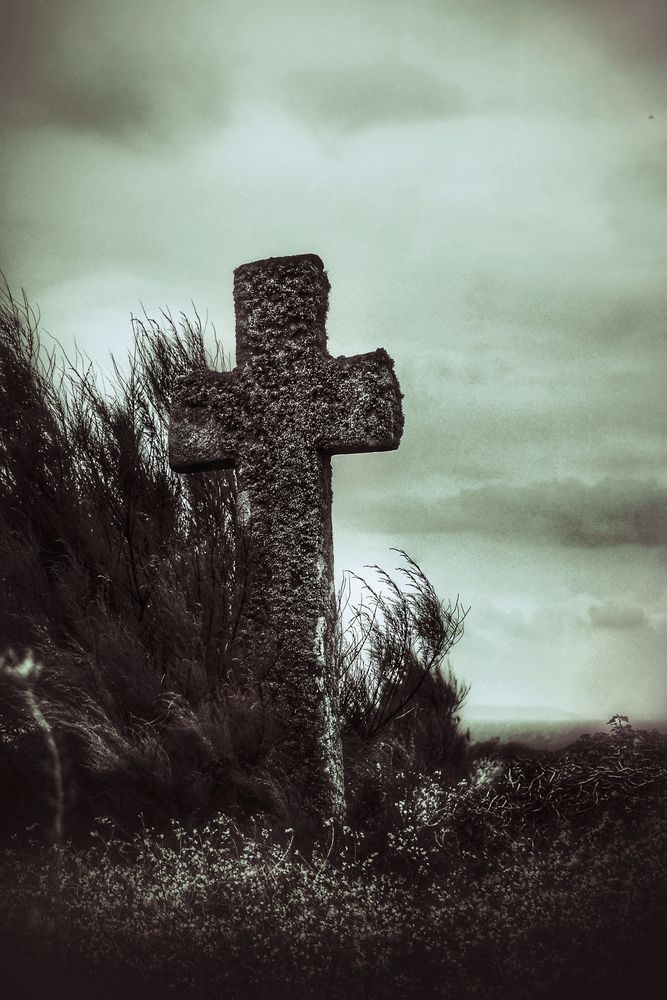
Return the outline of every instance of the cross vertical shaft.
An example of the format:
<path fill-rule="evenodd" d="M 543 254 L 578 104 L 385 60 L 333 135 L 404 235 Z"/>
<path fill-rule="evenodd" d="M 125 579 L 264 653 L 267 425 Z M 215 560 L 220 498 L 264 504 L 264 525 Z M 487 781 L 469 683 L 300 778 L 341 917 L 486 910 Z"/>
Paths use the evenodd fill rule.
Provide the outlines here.
<path fill-rule="evenodd" d="M 234 292 L 237 321 L 237 368 L 232 372 L 194 371 L 180 381 L 174 396 L 170 434 L 170 463 L 177 472 L 235 466 L 247 545 L 247 598 L 239 628 L 239 653 L 248 671 L 265 678 L 272 713 L 279 730 L 275 762 L 291 776 L 298 806 L 315 819 L 341 818 L 344 807 L 342 756 L 340 740 L 338 679 L 333 658 L 335 621 L 331 511 L 331 454 L 385 450 L 398 448 L 403 426 L 401 396 L 391 360 L 383 350 L 338 360 L 327 354 L 325 325 L 329 285 L 320 257 L 311 254 L 252 262 L 236 269 Z"/>

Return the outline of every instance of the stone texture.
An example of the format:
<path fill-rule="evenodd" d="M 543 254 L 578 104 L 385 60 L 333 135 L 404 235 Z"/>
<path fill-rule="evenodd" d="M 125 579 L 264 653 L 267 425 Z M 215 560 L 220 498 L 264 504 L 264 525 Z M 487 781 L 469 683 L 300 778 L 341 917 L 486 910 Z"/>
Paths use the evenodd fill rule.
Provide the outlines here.
<path fill-rule="evenodd" d="M 403 426 L 400 389 L 389 357 L 383 349 L 368 354 L 333 359 L 327 352 L 325 324 L 330 286 L 320 257 L 311 254 L 258 261 L 236 268 L 234 290 L 236 314 L 237 368 L 227 374 L 198 369 L 180 380 L 173 399 L 169 457 L 173 469 L 183 472 L 235 467 L 247 542 L 248 574 L 247 598 L 239 627 L 239 656 L 255 670 L 265 673 L 270 700 L 282 731 L 277 763 L 292 775 L 306 814 L 317 819 L 341 818 L 344 808 L 342 762 L 339 731 L 338 681 L 332 659 L 334 616 L 331 467 L 331 454 L 397 449 Z"/>

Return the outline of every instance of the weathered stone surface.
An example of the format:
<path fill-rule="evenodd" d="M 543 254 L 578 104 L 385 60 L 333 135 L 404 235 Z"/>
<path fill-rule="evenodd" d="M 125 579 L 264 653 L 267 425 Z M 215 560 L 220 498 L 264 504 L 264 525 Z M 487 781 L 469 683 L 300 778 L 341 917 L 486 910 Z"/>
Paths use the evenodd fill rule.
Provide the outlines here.
<path fill-rule="evenodd" d="M 334 596 L 331 509 L 331 454 L 397 449 L 403 426 L 400 389 L 389 356 L 383 350 L 336 360 L 327 353 L 325 328 L 329 283 L 320 258 L 310 254 L 257 261 L 236 268 L 234 291 L 236 313 L 237 367 L 229 374 L 197 369 L 179 381 L 173 402 L 169 457 L 173 469 L 184 472 L 236 467 L 248 547 L 248 594 L 239 630 L 239 654 L 253 668 L 265 672 L 273 708 L 281 727 L 280 760 L 302 791 L 304 811 L 317 818 L 340 817 L 343 811 L 343 780 L 339 728 L 338 682 L 332 660 Z"/>

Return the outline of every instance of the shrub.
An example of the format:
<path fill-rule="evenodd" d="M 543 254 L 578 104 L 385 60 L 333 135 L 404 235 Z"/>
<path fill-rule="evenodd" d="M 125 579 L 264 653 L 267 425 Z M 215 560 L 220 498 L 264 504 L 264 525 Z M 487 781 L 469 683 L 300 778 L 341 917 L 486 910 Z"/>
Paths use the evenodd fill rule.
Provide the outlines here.
<path fill-rule="evenodd" d="M 200 319 L 134 320 L 134 347 L 123 370 L 114 363 L 112 381 L 106 385 L 80 356 L 75 364 L 40 344 L 35 314 L 4 290 L 0 310 L 0 636 L 19 662 L 27 650 L 43 668 L 30 691 L 57 741 L 64 773 L 66 821 L 85 831 L 97 816 L 109 816 L 130 834 L 143 821 L 164 826 L 171 816 L 198 823 L 221 808 L 236 817 L 263 812 L 285 827 L 296 821 L 289 813 L 289 779 L 269 766 L 275 735 L 253 667 L 236 659 L 234 641 L 244 589 L 244 536 L 236 517 L 236 483 L 232 471 L 178 476 L 169 471 L 166 433 L 171 389 L 176 376 L 194 366 L 220 364 L 221 350 L 208 357 Z M 376 590 L 358 612 L 340 646 L 346 755 L 353 815 L 363 818 L 369 770 L 379 758 L 406 766 L 440 766 L 463 755 L 466 740 L 458 731 L 458 709 L 465 692 L 440 672 L 445 655 L 463 632 L 461 605 L 443 606 L 419 568 L 405 555 L 406 590 L 384 575 L 388 595 Z M 0 682 L 8 693 L 0 708 L 0 765 L 9 777 L 41 791 L 50 778 L 44 768 L 44 744 L 7 675 Z M 25 825 L 26 813 L 43 821 L 43 807 L 4 812 L 6 828 Z"/>
<path fill-rule="evenodd" d="M 651 973 L 660 972 L 666 919 L 667 862 L 664 787 L 667 765 L 663 744 L 662 756 L 654 756 L 655 778 L 633 807 L 637 827 L 631 830 L 600 801 L 585 827 L 572 827 L 563 811 L 554 814 L 538 838 L 533 820 L 525 827 L 498 793 L 507 777 L 505 763 L 489 760 L 463 783 L 448 789 L 435 775 L 425 778 L 410 800 L 396 803 L 402 819 L 381 859 L 368 852 L 362 834 L 348 830 L 346 851 L 337 857 L 324 846 L 307 859 L 295 851 L 292 830 L 277 831 L 258 820 L 251 832 L 223 815 L 193 830 L 174 822 L 165 834 L 143 829 L 130 842 L 102 823 L 92 848 L 27 853 L 10 850 L 0 856 L 0 951 L 5 947 L 4 981 L 24 987 L 32 975 L 33 997 L 62 983 L 70 997 L 96 995 L 108 984 L 109 996 L 231 996 L 414 998 L 425 996 L 495 1000 L 542 1000 L 564 996 L 578 1000 L 648 994 Z M 556 770 L 556 781 L 569 781 L 571 747 Z M 464 830 L 469 821 L 479 824 L 485 837 L 472 839 Z M 613 736 L 598 739 L 609 761 L 613 756 Z M 545 786 L 535 786 L 526 801 L 537 806 Z M 589 779 L 585 756 L 580 759 L 580 787 Z"/>
<path fill-rule="evenodd" d="M 667 738 L 657 732 L 637 732 L 626 722 L 620 730 L 614 718 L 612 732 L 585 737 L 561 751 L 551 753 L 523 748 L 520 753 L 507 757 L 501 751 L 494 756 L 477 758 L 470 773 L 453 785 L 446 775 L 436 772 L 420 776 L 398 803 L 400 817 L 388 839 L 389 852 L 422 873 L 433 868 L 449 870 L 465 862 L 468 868 L 495 862 L 503 852 L 511 852 L 526 844 L 533 848 L 558 843 L 569 850 L 577 836 L 582 844 L 589 839 L 603 847 L 607 839 L 623 838 L 622 827 L 628 827 L 634 835 L 645 821 L 652 823 L 664 810 L 664 794 L 667 787 Z"/>

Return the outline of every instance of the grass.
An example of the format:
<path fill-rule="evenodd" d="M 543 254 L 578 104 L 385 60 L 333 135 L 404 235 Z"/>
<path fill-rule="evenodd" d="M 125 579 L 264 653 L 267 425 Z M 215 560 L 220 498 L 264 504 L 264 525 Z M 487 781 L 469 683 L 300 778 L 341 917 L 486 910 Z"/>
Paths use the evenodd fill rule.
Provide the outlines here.
<path fill-rule="evenodd" d="M 0 870 L 4 903 L 0 922 L 2 942 L 11 949 L 15 991 L 37 996 L 65 982 L 70 995 L 216 997 L 403 997 L 520 998 L 640 996 L 659 964 L 666 926 L 667 854 L 664 797 L 667 761 L 664 738 L 627 729 L 621 734 L 600 735 L 558 754 L 479 760 L 469 777 L 452 786 L 433 773 L 415 784 L 412 796 L 393 803 L 401 821 L 383 831 L 382 844 L 370 847 L 364 830 L 347 828 L 340 843 L 324 840 L 308 858 L 295 851 L 292 831 L 268 827 L 258 818 L 251 830 L 220 814 L 200 828 L 187 829 L 175 822 L 167 833 L 144 830 L 128 842 L 107 822 L 100 822 L 89 847 L 5 851 Z"/>
<path fill-rule="evenodd" d="M 472 746 L 458 719 L 466 691 L 446 667 L 448 654 L 462 634 L 465 612 L 459 601 L 444 603 L 406 553 L 396 579 L 383 572 L 338 635 L 348 826 L 304 831 L 285 776 L 271 767 L 274 729 L 259 677 L 235 655 L 235 627 L 244 590 L 244 540 L 236 515 L 234 474 L 173 476 L 167 467 L 166 432 L 171 386 L 179 372 L 208 362 L 200 321 L 137 321 L 135 350 L 113 384 L 102 384 L 92 367 L 43 350 L 31 308 L 5 292 L 0 303 L 0 941 L 4 995 L 90 997 L 386 997 L 519 998 L 643 996 L 664 944 L 667 893 L 664 794 L 667 775 L 666 741 L 657 734 L 635 732 L 624 717 L 615 716 L 610 733 L 592 735 L 555 754 L 490 743 Z"/>
<path fill-rule="evenodd" d="M 170 473 L 167 450 L 169 404 L 175 377 L 194 366 L 218 363 L 222 354 L 207 355 L 200 320 L 135 321 L 135 346 L 125 365 L 105 384 L 90 364 L 45 351 L 31 307 L 6 291 L 0 298 L 0 648 L 8 668 L 0 672 L 0 728 L 15 735 L 0 742 L 0 766 L 13 806 L 0 815 L 0 839 L 36 821 L 44 830 L 52 823 L 47 803 L 53 784 L 44 768 L 45 735 L 54 739 L 63 792 L 61 824 L 66 836 L 84 836 L 97 815 L 106 815 L 129 835 L 143 822 L 165 829 L 174 817 L 192 826 L 221 811 L 239 818 L 259 811 L 309 837 L 289 777 L 274 767 L 277 731 L 264 675 L 239 654 L 236 631 L 245 594 L 245 538 L 236 516 L 236 477 L 229 471 L 183 476 Z M 384 573 L 384 590 L 369 590 L 337 644 L 343 704 L 343 739 L 351 810 L 360 817 L 381 807 L 368 774 L 381 762 L 386 773 L 421 754 L 457 774 L 465 759 L 466 737 L 458 729 L 458 711 L 466 692 L 440 669 L 463 630 L 464 609 L 441 602 L 419 568 L 404 554 L 402 587 Z M 20 683 L 16 668 L 29 655 L 39 667 L 28 684 Z M 45 725 L 33 726 L 38 711 Z"/>

